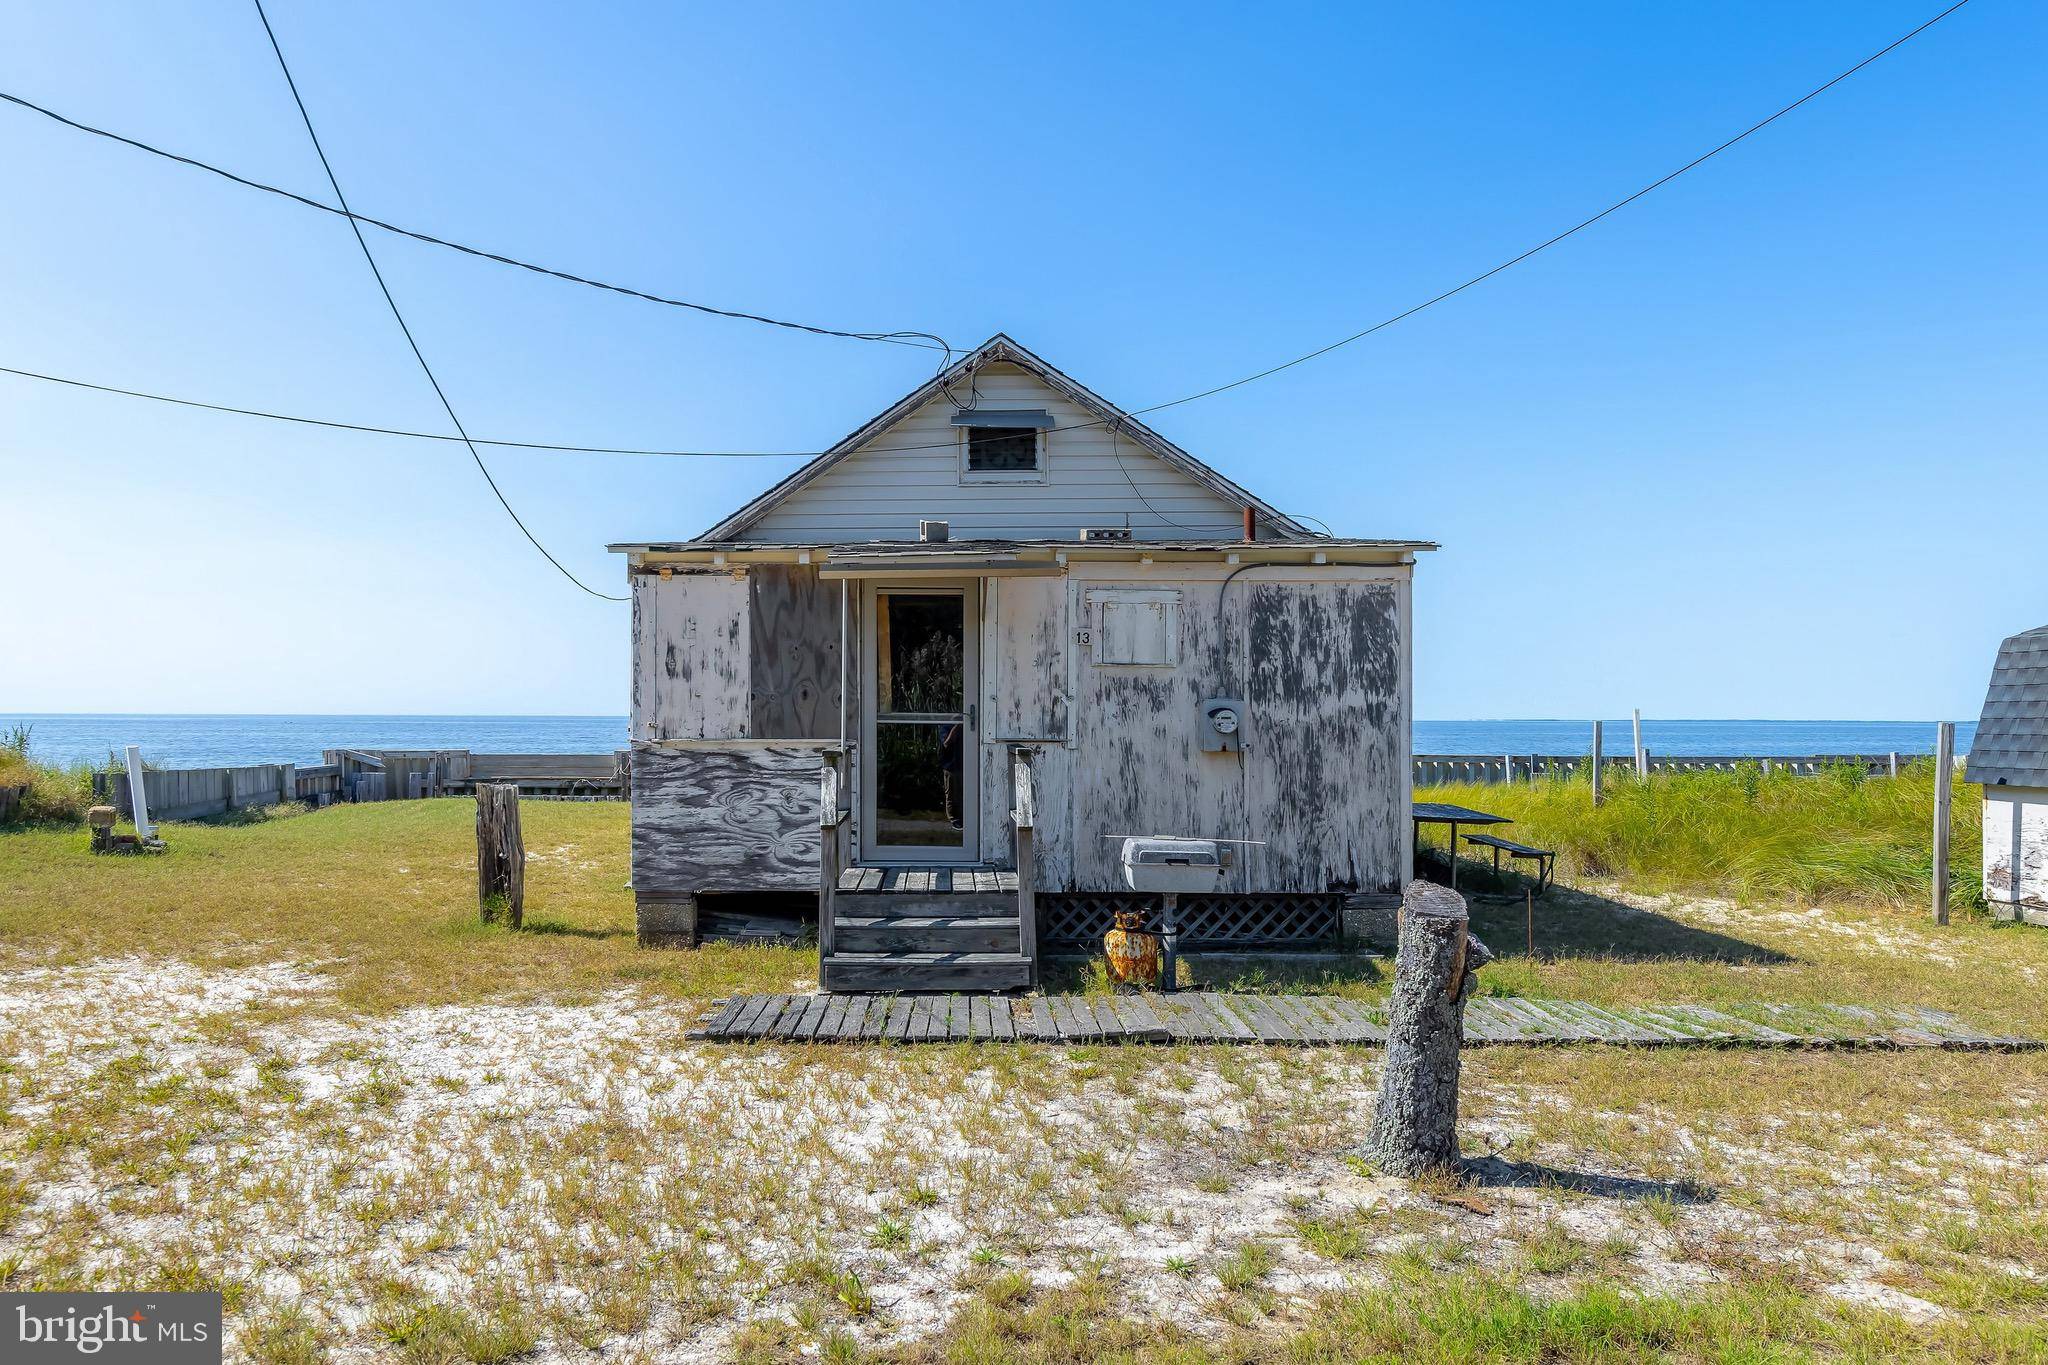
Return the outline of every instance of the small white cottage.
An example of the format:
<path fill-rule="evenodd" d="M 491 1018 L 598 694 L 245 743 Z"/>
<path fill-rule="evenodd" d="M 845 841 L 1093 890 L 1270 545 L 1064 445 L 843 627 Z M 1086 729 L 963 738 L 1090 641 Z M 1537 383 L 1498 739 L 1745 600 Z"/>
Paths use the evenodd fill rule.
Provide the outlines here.
<path fill-rule="evenodd" d="M 1032 983 L 1043 950 L 1097 944 L 1120 908 L 1157 915 L 1158 898 L 1127 891 L 1118 861 L 1121 835 L 1227 839 L 1230 862 L 1214 893 L 1180 898 L 1182 946 L 1305 944 L 1334 939 L 1346 895 L 1397 890 L 1410 866 L 1411 572 L 1426 542 L 1323 536 L 1224 477 L 1000 334 L 694 540 L 623 545 L 632 596 L 633 879 L 643 944 L 693 944 L 711 914 L 817 904 L 822 980 L 829 989 L 998 988 Z M 1329 478 L 1357 478 L 1354 467 L 1329 461 Z"/>
<path fill-rule="evenodd" d="M 2000 648 L 1965 771 L 1965 780 L 1983 784 L 1983 896 L 1996 917 L 2048 926 L 2048 625 L 2007 638 Z"/>

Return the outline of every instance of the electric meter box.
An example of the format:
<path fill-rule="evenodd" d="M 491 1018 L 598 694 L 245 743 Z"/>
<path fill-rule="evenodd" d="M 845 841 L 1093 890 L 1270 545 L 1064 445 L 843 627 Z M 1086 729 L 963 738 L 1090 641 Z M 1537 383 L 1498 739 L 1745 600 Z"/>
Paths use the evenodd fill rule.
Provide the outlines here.
<path fill-rule="evenodd" d="M 1199 732 L 1199 747 L 1205 753 L 1240 752 L 1245 712 L 1241 699 L 1213 698 L 1201 702 L 1202 715 Z"/>

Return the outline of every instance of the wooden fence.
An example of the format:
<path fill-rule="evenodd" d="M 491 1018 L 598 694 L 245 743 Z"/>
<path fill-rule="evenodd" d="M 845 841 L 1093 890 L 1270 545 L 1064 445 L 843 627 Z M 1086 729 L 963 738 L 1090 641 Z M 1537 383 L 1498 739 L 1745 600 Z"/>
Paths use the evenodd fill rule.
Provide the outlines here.
<path fill-rule="evenodd" d="M 145 773 L 148 808 L 152 819 L 187 820 L 219 816 L 243 808 L 299 801 L 315 805 L 470 794 L 478 781 L 516 783 L 523 796 L 622 800 L 627 794 L 628 753 L 548 754 L 473 754 L 466 750 L 377 751 L 336 749 L 325 751 L 319 765 L 270 764 L 184 769 L 149 768 Z M 95 775 L 96 790 L 126 818 L 133 819 L 128 779 L 125 771 Z"/>
<path fill-rule="evenodd" d="M 1582 775 L 1590 763 L 1590 755 L 1417 755 L 1412 756 L 1412 783 L 1417 787 L 1454 783 L 1501 784 L 1541 778 L 1567 778 Z M 1747 764 L 1767 772 L 1811 776 L 1842 766 L 1859 767 L 1867 776 L 1896 776 L 1901 766 L 1916 756 L 1891 753 L 1801 756 L 1647 756 L 1647 766 L 1652 773 L 1734 771 Z M 1603 756 L 1603 772 L 1630 771 L 1636 766 L 1632 754 Z"/>
<path fill-rule="evenodd" d="M 266 764 L 249 766 L 190 769 L 153 769 L 145 772 L 147 806 L 152 819 L 187 820 L 223 815 L 236 809 L 280 804 L 297 799 L 298 791 L 295 764 Z M 108 778 L 110 802 L 128 819 L 134 816 L 127 772 L 113 772 Z"/>

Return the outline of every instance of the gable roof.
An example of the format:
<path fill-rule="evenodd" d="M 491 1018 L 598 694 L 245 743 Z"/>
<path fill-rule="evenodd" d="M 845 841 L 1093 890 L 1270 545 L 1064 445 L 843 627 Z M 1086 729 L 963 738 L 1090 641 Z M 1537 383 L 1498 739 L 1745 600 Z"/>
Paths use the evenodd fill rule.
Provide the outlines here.
<path fill-rule="evenodd" d="M 988 365 L 1006 363 L 1022 369 L 1065 398 L 1095 415 L 1097 425 L 1108 426 L 1228 502 L 1254 507 L 1260 520 L 1283 539 L 1323 539 L 1320 535 L 1261 500 L 1003 334 L 999 332 L 817 457 L 699 536 L 704 543 L 736 539 L 788 497 L 959 382 Z"/>
<path fill-rule="evenodd" d="M 1966 782 L 2048 788 L 2048 625 L 2007 638 L 1999 650 L 1965 771 Z"/>

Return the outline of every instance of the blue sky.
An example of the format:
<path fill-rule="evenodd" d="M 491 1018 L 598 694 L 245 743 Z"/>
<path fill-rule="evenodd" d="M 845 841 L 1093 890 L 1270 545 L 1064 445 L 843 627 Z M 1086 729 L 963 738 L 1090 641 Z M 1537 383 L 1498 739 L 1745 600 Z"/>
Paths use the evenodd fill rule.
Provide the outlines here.
<path fill-rule="evenodd" d="M 355 208 L 461 241 L 690 298 L 858 329 L 924 328 L 967 346 L 1003 329 L 1114 401 L 1141 408 L 1295 355 L 1432 296 L 1650 181 L 1887 43 L 1938 4 L 1235 7 L 549 6 L 273 3 L 270 13 Z M 1417 710 L 1425 718 L 1614 715 L 1933 719 L 1974 715 L 1998 638 L 2048 620 L 2044 415 L 2048 97 L 2038 73 L 2048 9 L 1983 0 L 1726 155 L 1552 251 L 1402 325 L 1276 379 L 1158 415 L 1161 431 L 1274 502 L 1358 535 L 1439 539 L 1418 573 Z M 461 449 L 186 412 L 0 377 L 0 502 L 9 579 L 0 593 L 0 708 L 29 711 L 624 712 L 627 610 L 576 593 L 518 538 Z M 0 364 L 249 406 L 432 431 L 446 423 L 382 306 L 344 223 L 0 108 Z M 372 233 L 388 278 L 472 433 L 583 443 L 781 450 L 828 444 L 929 374 L 926 352 L 796 335 L 627 301 Z M 0 89 L 314 196 L 327 191 L 251 6 L 0 2 Z M 493 471 L 535 530 L 579 574 L 617 591 L 605 543 L 693 534 L 792 465 L 494 452 Z"/>

